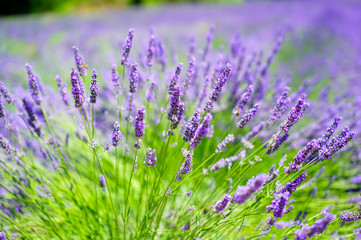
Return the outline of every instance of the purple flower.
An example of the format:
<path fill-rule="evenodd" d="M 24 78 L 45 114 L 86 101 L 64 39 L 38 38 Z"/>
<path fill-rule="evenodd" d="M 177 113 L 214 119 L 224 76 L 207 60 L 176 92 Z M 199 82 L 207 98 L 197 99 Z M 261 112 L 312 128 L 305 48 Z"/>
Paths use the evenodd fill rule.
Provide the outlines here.
<path fill-rule="evenodd" d="M 0 134 L 0 146 L 10 155 L 11 155 L 15 152 L 16 152 L 15 148 L 11 145 L 7 139 Z"/>
<path fill-rule="evenodd" d="M 300 99 L 299 97 L 298 102 L 295 107 L 292 108 L 289 114 L 288 119 L 281 124 L 280 129 L 282 132 L 287 133 L 294 124 L 298 122 L 298 121 L 303 115 L 303 114 L 308 107 L 309 106 L 306 102 L 305 104 L 306 94 L 301 94 Z"/>
<path fill-rule="evenodd" d="M 5 115 L 5 111 L 3 103 L 1 96 L 1 93 L 0 96 L 0 118 L 4 118 L 6 114 Z"/>
<path fill-rule="evenodd" d="M 144 135 L 145 125 L 144 115 L 145 113 L 145 108 L 142 106 L 141 105 L 138 109 L 138 113 L 135 119 L 134 125 L 135 131 L 135 136 L 139 138 L 140 138 Z"/>
<path fill-rule="evenodd" d="M 176 175 L 176 177 L 177 181 L 181 181 L 181 175 L 187 174 L 193 170 L 193 159 L 192 154 L 193 156 L 193 152 L 192 150 L 188 150 L 183 148 L 182 151 L 183 155 L 185 158 L 185 162 L 183 163 L 182 164 L 179 170 Z"/>
<path fill-rule="evenodd" d="M 244 108 L 251 97 L 253 93 L 253 85 L 249 85 L 245 92 L 242 95 L 236 106 L 233 110 L 233 114 L 236 116 L 239 116 Z"/>
<path fill-rule="evenodd" d="M 181 231 L 185 232 L 183 231 L 189 231 L 190 229 L 191 224 L 192 226 L 192 221 L 190 224 L 189 222 L 185 224 L 184 227 L 181 228 Z"/>
<path fill-rule="evenodd" d="M 175 72 L 172 75 L 170 79 L 170 82 L 168 88 L 168 92 L 171 96 L 172 95 L 174 91 L 177 84 L 178 84 L 180 73 L 182 69 L 183 64 L 181 63 L 179 63 L 176 68 Z"/>
<path fill-rule="evenodd" d="M 133 148 L 140 149 L 142 146 L 142 141 L 139 137 L 136 142 L 135 142 L 133 146 L 135 147 Z"/>
<path fill-rule="evenodd" d="M 84 103 L 84 99 L 83 90 L 82 90 L 80 81 L 79 77 L 79 73 L 73 68 L 72 69 L 71 76 L 72 92 L 73 98 L 75 102 L 75 106 L 76 108 L 80 108 L 82 107 Z"/>
<path fill-rule="evenodd" d="M 208 86 L 211 80 L 211 77 L 208 75 L 205 76 L 205 81 L 201 91 L 199 95 L 199 101 L 198 108 L 200 108 L 201 107 L 204 100 L 207 95 Z"/>
<path fill-rule="evenodd" d="M 69 106 L 71 101 L 70 96 L 68 91 L 66 82 L 63 82 L 59 75 L 55 75 L 57 76 L 55 78 L 58 86 L 58 90 L 60 95 L 62 99 L 62 100 L 66 106 Z"/>
<path fill-rule="evenodd" d="M 262 173 L 254 177 L 250 178 L 245 186 L 239 186 L 234 194 L 232 202 L 239 204 L 243 203 L 254 193 L 263 186 L 266 181 L 267 181 L 268 175 L 263 173 Z"/>
<path fill-rule="evenodd" d="M 147 166 L 155 166 L 157 158 L 156 155 L 156 150 L 154 149 L 152 150 L 151 148 L 147 148 L 146 157 L 144 163 Z"/>
<path fill-rule="evenodd" d="M 6 235 L 2 230 L 0 233 L 0 240 L 6 240 Z"/>
<path fill-rule="evenodd" d="M 216 213 L 218 213 L 222 211 L 228 206 L 231 199 L 232 198 L 231 195 L 227 194 L 222 198 L 224 199 L 219 200 L 216 204 L 212 206 L 213 211 Z"/>
<path fill-rule="evenodd" d="M 228 134 L 224 140 L 220 143 L 217 146 L 217 148 L 215 152 L 218 153 L 222 152 L 223 150 L 229 142 L 233 142 L 234 140 L 234 136 L 232 134 Z"/>
<path fill-rule="evenodd" d="M 180 87 L 175 87 L 174 90 L 171 95 L 170 102 L 170 106 L 168 114 L 168 118 L 171 122 L 170 129 L 171 127 L 171 131 L 177 128 L 179 124 L 184 113 L 184 104 L 181 100 L 181 96 Z"/>
<path fill-rule="evenodd" d="M 192 55 L 189 60 L 189 64 L 187 68 L 186 78 L 183 84 L 184 90 L 185 92 L 186 90 L 187 89 L 188 89 L 190 84 L 194 77 L 195 73 L 195 59 Z"/>
<path fill-rule="evenodd" d="M 242 157 L 243 157 L 245 152 L 243 151 L 241 151 L 241 152 L 234 156 L 232 156 L 228 158 L 223 158 L 219 160 L 214 164 L 209 167 L 211 172 L 216 171 L 217 171 L 223 168 L 227 165 L 230 167 L 231 167 L 232 163 L 236 161 Z"/>
<path fill-rule="evenodd" d="M 199 144 L 201 140 L 201 139 L 205 137 L 208 131 L 210 126 L 210 121 L 213 119 L 212 114 L 208 113 L 204 118 L 203 122 L 201 124 L 197 129 L 195 133 L 193 138 L 192 138 L 190 142 L 190 146 L 193 148 L 196 148 Z"/>
<path fill-rule="evenodd" d="M 279 36 L 272 50 L 267 59 L 266 63 L 261 72 L 261 75 L 262 77 L 266 75 L 268 71 L 270 64 L 271 64 L 274 57 L 278 52 L 283 41 L 283 36 Z"/>
<path fill-rule="evenodd" d="M 320 219 L 317 220 L 312 226 L 304 225 L 302 229 L 299 229 L 295 231 L 295 239 L 298 240 L 306 240 L 308 236 L 309 239 L 310 238 L 317 235 L 317 234 L 321 234 L 324 230 L 326 230 L 331 221 L 333 221 L 336 217 L 335 215 L 331 214 L 327 214 L 324 218 Z"/>
<path fill-rule="evenodd" d="M 29 125 L 39 137 L 42 135 L 42 132 L 40 127 L 36 116 L 34 112 L 32 104 L 27 100 L 29 99 L 24 98 L 22 99 L 23 105 L 23 106 L 28 116 L 27 122 Z"/>
<path fill-rule="evenodd" d="M 285 88 L 282 93 L 282 94 L 277 101 L 277 103 L 273 110 L 270 112 L 270 116 L 267 122 L 270 126 L 274 125 L 281 117 L 285 112 L 289 106 L 290 102 L 290 98 L 288 96 L 290 89 L 289 87 L 285 87 Z"/>
<path fill-rule="evenodd" d="M 187 123 L 186 128 L 184 132 L 183 140 L 187 142 L 191 140 L 194 136 L 199 124 L 200 118 L 199 109 L 196 109 L 193 116 L 191 117 Z"/>
<path fill-rule="evenodd" d="M 104 175 L 101 174 L 100 177 L 99 181 L 100 185 L 102 188 L 106 188 L 106 180 L 104 176 Z"/>
<path fill-rule="evenodd" d="M 117 147 L 119 144 L 119 142 L 122 136 L 120 131 L 120 127 L 118 123 L 119 122 L 115 122 L 113 126 L 112 137 L 112 143 L 114 147 Z"/>
<path fill-rule="evenodd" d="M 152 101 L 155 99 L 155 94 L 154 90 L 156 85 L 155 82 L 154 83 L 152 80 L 151 85 L 149 90 L 147 90 L 146 97 L 147 101 L 151 102 Z"/>
<path fill-rule="evenodd" d="M 114 92 L 116 96 L 120 96 L 121 94 L 121 86 L 119 78 L 119 75 L 117 69 L 117 67 L 114 63 L 112 66 L 112 80 L 114 88 Z"/>
<path fill-rule="evenodd" d="M 238 128 L 244 128 L 247 124 L 255 115 L 259 109 L 261 104 L 260 103 L 256 103 L 253 107 L 252 109 L 247 110 L 246 114 L 244 114 L 237 124 L 236 124 Z"/>
<path fill-rule="evenodd" d="M 340 217 L 343 221 L 348 222 L 357 221 L 361 219 L 361 214 L 359 209 L 357 212 L 345 211 L 340 214 Z"/>
<path fill-rule="evenodd" d="M 247 140 L 248 140 L 260 133 L 263 128 L 265 127 L 266 123 L 263 121 L 261 122 L 257 125 L 249 132 L 246 134 L 244 138 Z"/>
<path fill-rule="evenodd" d="M 1 80 L 0 83 L 0 91 L 4 98 L 7 103 L 9 104 L 13 102 L 13 99 L 9 93 L 9 91 L 5 85 Z"/>
<path fill-rule="evenodd" d="M 353 184 L 357 184 L 361 183 L 361 175 L 357 175 L 355 176 L 350 179 L 350 183 Z"/>
<path fill-rule="evenodd" d="M 132 47 L 132 43 L 134 35 L 134 29 L 130 27 L 128 35 L 123 45 L 121 60 L 120 61 L 122 66 L 130 64 L 128 62 L 128 60 L 129 54 Z"/>
<path fill-rule="evenodd" d="M 135 93 L 137 90 L 138 84 L 138 80 L 139 78 L 137 69 L 137 67 L 138 69 L 137 64 L 132 64 L 131 69 L 131 71 L 129 79 L 130 83 L 130 87 L 129 92 L 131 93 Z"/>
<path fill-rule="evenodd" d="M 153 57 L 155 49 L 155 36 L 152 34 L 151 34 L 148 46 L 147 53 L 147 66 L 152 66 L 154 62 L 154 57 Z"/>
<path fill-rule="evenodd" d="M 228 62 L 226 66 L 224 69 L 219 75 L 217 80 L 212 91 L 211 92 L 207 101 L 204 108 L 205 111 L 209 111 L 213 109 L 213 103 L 217 101 L 219 98 L 222 91 L 222 89 L 224 85 L 228 79 L 230 75 L 232 70 L 232 67 Z"/>
<path fill-rule="evenodd" d="M 75 61 L 78 71 L 80 75 L 81 76 L 85 76 L 87 75 L 86 70 L 87 66 L 83 58 L 80 54 L 79 49 L 77 46 L 73 46 L 74 55 Z"/>
<path fill-rule="evenodd" d="M 32 67 L 30 64 L 26 63 L 25 66 L 27 70 L 28 77 L 28 81 L 29 89 L 31 95 L 35 102 L 35 103 L 39 105 L 41 102 L 40 91 L 38 79 L 35 75 L 33 71 Z"/>
<path fill-rule="evenodd" d="M 92 80 L 92 81 L 89 88 L 90 88 L 90 103 L 96 103 L 96 98 L 98 95 L 99 86 L 98 84 L 97 77 L 97 73 L 95 69 L 93 69 Z"/>

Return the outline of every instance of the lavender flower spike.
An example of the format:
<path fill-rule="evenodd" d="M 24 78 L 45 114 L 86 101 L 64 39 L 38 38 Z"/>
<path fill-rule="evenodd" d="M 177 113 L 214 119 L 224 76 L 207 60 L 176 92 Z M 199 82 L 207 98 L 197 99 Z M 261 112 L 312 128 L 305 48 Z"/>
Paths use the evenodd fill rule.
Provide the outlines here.
<path fill-rule="evenodd" d="M 183 155 L 185 158 L 185 162 L 183 163 L 182 164 L 179 171 L 177 172 L 176 177 L 177 181 L 181 181 L 181 175 L 187 174 L 193 170 L 193 161 L 192 163 L 193 157 L 192 158 L 193 152 L 193 150 L 188 150 L 183 148 L 182 151 Z"/>
<path fill-rule="evenodd" d="M 246 105 L 250 98 L 253 93 L 254 89 L 253 90 L 253 85 L 249 85 L 245 92 L 242 95 L 240 99 L 237 104 L 237 106 L 233 109 L 233 113 L 235 116 L 239 116 L 243 109 Z"/>
<path fill-rule="evenodd" d="M 6 235 L 4 232 L 0 232 L 0 240 L 7 240 Z"/>
<path fill-rule="evenodd" d="M 328 226 L 336 217 L 335 215 L 331 214 L 327 214 L 324 218 L 320 219 L 317 220 L 312 226 L 304 225 L 302 229 L 299 229 L 295 231 L 295 236 L 294 234 L 295 240 L 305 240 L 308 238 L 310 238 L 317 235 L 318 234 L 320 234 L 326 230 Z"/>
<path fill-rule="evenodd" d="M 0 146 L 10 155 L 11 155 L 15 152 L 16 152 L 15 148 L 11 145 L 7 139 L 0 134 Z"/>
<path fill-rule="evenodd" d="M 114 63 L 112 66 L 112 80 L 114 88 L 114 93 L 116 96 L 120 96 L 121 94 L 121 86 L 119 78 L 119 75 L 117 71 L 117 67 Z"/>
<path fill-rule="evenodd" d="M 147 148 L 146 157 L 145 161 L 144 162 L 145 165 L 148 166 L 155 166 L 157 158 L 156 155 L 156 150 L 154 149 L 152 150 L 151 148 Z"/>
<path fill-rule="evenodd" d="M 0 94 L 0 118 L 4 118 L 5 116 L 5 110 L 3 104 L 3 102 Z"/>
<path fill-rule="evenodd" d="M 231 199 L 232 198 L 231 195 L 227 194 L 222 198 L 224 199 L 219 200 L 216 204 L 212 206 L 213 211 L 216 213 L 218 213 L 222 211 L 228 206 Z"/>
<path fill-rule="evenodd" d="M 131 93 L 135 93 L 137 91 L 139 75 L 138 74 L 138 70 L 137 72 L 138 67 L 137 64 L 132 64 L 131 69 L 130 78 L 129 76 L 130 87 L 129 92 Z"/>
<path fill-rule="evenodd" d="M 287 133 L 294 124 L 298 122 L 298 121 L 303 115 L 303 114 L 308 107 L 309 105 L 305 102 L 306 98 L 306 94 L 301 94 L 300 99 L 299 97 L 298 102 L 295 107 L 292 108 L 289 114 L 288 119 L 281 124 L 280 129 L 282 132 Z"/>
<path fill-rule="evenodd" d="M 104 176 L 104 175 L 101 174 L 99 180 L 100 185 L 104 190 L 106 187 L 106 180 Z"/>
<path fill-rule="evenodd" d="M 228 134 L 230 135 L 227 135 L 225 139 L 220 143 L 217 146 L 217 148 L 215 152 L 218 153 L 222 152 L 226 146 L 229 142 L 233 142 L 234 140 L 234 136 L 232 134 Z"/>
<path fill-rule="evenodd" d="M 0 83 L 0 91 L 4 98 L 7 103 L 9 104 L 13 102 L 13 99 L 9 93 L 9 91 L 5 85 L 1 80 Z"/>
<path fill-rule="evenodd" d="M 28 116 L 28 120 L 27 121 L 29 125 L 39 137 L 43 134 L 42 133 L 41 128 L 40 128 L 35 114 L 33 108 L 32 104 L 27 100 L 29 99 L 24 98 L 22 99 L 23 105 L 23 106 L 25 110 L 26 111 Z"/>
<path fill-rule="evenodd" d="M 233 198 L 233 202 L 237 203 L 238 204 L 244 203 L 249 197 L 264 185 L 268 178 L 268 175 L 263 173 L 262 173 L 254 177 L 253 177 L 247 182 L 246 186 L 239 186 L 234 194 Z"/>
<path fill-rule="evenodd" d="M 139 138 L 140 138 L 144 135 L 145 125 L 144 115 L 145 113 L 145 108 L 142 106 L 138 108 L 138 113 L 135 120 L 134 124 L 135 130 L 135 136 Z"/>
<path fill-rule="evenodd" d="M 272 108 L 271 114 L 267 122 L 270 126 L 274 125 L 286 111 L 290 103 L 290 99 L 288 96 L 290 89 L 289 87 L 285 87 L 284 92 L 283 90 L 282 94 L 277 101 L 277 103 L 273 110 Z"/>
<path fill-rule="evenodd" d="M 181 63 L 179 63 L 176 68 L 175 72 L 172 74 L 168 88 L 168 92 L 171 96 L 173 92 L 177 84 L 178 84 L 180 73 L 182 69 L 183 64 Z"/>
<path fill-rule="evenodd" d="M 223 87 L 228 79 L 230 75 L 232 70 L 232 67 L 228 62 L 226 66 L 224 69 L 219 75 L 217 80 L 211 93 L 210 94 L 204 109 L 205 111 L 209 111 L 212 110 L 213 106 L 213 103 L 216 102 L 219 98 Z"/>
<path fill-rule="evenodd" d="M 112 138 L 112 143 L 114 147 L 117 147 L 119 144 L 119 142 L 121 138 L 120 126 L 119 126 L 118 122 L 115 122 L 113 127 Z"/>
<path fill-rule="evenodd" d="M 149 67 L 153 65 L 154 61 L 155 44 L 155 36 L 152 34 L 151 34 L 148 46 L 147 53 L 147 66 Z"/>
<path fill-rule="evenodd" d="M 25 66 L 27 70 L 28 77 L 28 81 L 29 89 L 31 95 L 35 102 L 35 103 L 39 105 L 41 103 L 40 90 L 39 86 L 38 79 L 35 75 L 32 68 L 30 64 L 26 63 Z"/>
<path fill-rule="evenodd" d="M 120 59 L 121 65 L 123 65 L 124 66 L 129 64 L 128 59 L 130 51 L 131 51 L 133 38 L 134 36 L 134 29 L 132 28 L 130 28 L 129 31 L 126 41 L 125 41 L 123 46 L 121 60 Z"/>
<path fill-rule="evenodd" d="M 84 99 L 80 82 L 79 78 L 79 74 L 73 67 L 72 69 L 71 76 L 72 92 L 73 98 L 75 102 L 75 106 L 76 108 L 80 108 L 83 106 L 84 100 Z"/>
<path fill-rule="evenodd" d="M 98 95 L 99 86 L 97 80 L 97 73 L 95 69 L 93 69 L 92 81 L 90 85 L 90 94 L 91 92 L 90 99 L 90 103 L 96 103 L 96 98 Z"/>
<path fill-rule="evenodd" d="M 184 132 L 183 140 L 187 142 L 191 140 L 194 136 L 199 124 L 200 118 L 199 109 L 196 109 L 193 116 L 190 118 L 186 126 L 186 128 Z"/>
<path fill-rule="evenodd" d="M 199 144 L 202 138 L 204 138 L 208 131 L 209 130 L 210 122 L 212 119 L 213 118 L 211 114 L 209 112 L 204 118 L 204 119 L 202 123 L 198 128 L 194 135 L 193 139 L 190 141 L 190 145 L 192 148 L 196 148 Z"/>
<path fill-rule="evenodd" d="M 242 128 L 241 129 L 246 126 L 249 121 L 254 117 L 256 113 L 259 109 L 261 104 L 260 103 L 256 103 L 253 107 L 253 108 L 248 110 L 245 115 L 243 115 L 239 122 L 236 124 L 238 128 Z"/>
<path fill-rule="evenodd" d="M 77 46 L 73 46 L 74 55 L 75 61 L 78 71 L 80 75 L 81 76 L 85 76 L 87 75 L 86 71 L 87 65 L 85 63 L 84 58 L 80 55 L 79 48 Z"/>
<path fill-rule="evenodd" d="M 174 90 L 171 95 L 170 102 L 170 106 L 168 114 L 168 118 L 171 122 L 171 127 L 170 125 L 171 131 L 177 128 L 180 122 L 184 112 L 184 105 L 182 101 L 181 100 L 181 96 L 180 87 L 175 87 Z"/>
<path fill-rule="evenodd" d="M 68 91 L 66 82 L 63 82 L 59 75 L 55 75 L 57 76 L 55 77 L 58 87 L 59 95 L 61 96 L 62 100 L 66 106 L 69 106 L 71 101 L 70 96 Z"/>

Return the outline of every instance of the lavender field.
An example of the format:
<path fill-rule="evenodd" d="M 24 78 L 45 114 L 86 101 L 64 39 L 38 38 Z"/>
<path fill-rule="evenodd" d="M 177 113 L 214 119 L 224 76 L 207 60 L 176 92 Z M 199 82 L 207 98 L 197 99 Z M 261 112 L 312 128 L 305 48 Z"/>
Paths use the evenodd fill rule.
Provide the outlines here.
<path fill-rule="evenodd" d="M 50 13 L 5 17 L 0 17 L 0 179 L 0 239 L 246 239 L 361 239 L 361 110 L 361 2 L 357 0 L 321 1 L 258 1 L 224 5 L 208 4 L 185 4 L 68 14 Z"/>

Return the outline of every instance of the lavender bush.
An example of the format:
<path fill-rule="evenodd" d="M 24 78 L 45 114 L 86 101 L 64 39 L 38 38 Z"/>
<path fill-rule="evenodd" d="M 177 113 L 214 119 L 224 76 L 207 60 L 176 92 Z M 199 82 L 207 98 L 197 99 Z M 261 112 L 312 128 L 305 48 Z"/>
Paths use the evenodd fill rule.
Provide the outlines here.
<path fill-rule="evenodd" d="M 230 39 L 219 40 L 216 26 L 211 25 L 205 35 L 187 36 L 187 41 L 182 40 L 184 51 L 174 51 L 168 40 L 157 35 L 157 29 L 152 29 L 142 45 L 136 45 L 137 27 L 124 31 L 117 57 L 108 64 L 91 64 L 91 54 L 77 46 L 68 46 L 72 62 L 66 72 L 59 70 L 50 81 L 42 78 L 42 68 L 24 62 L 22 80 L 29 82 L 27 87 L 11 87 L 11 82 L 5 78 L 0 81 L 1 154 L 1 211 L 0 239 L 220 239 L 307 239 L 313 237 L 323 239 L 359 239 L 361 213 L 360 202 L 360 139 L 357 134 L 360 124 L 359 104 L 361 100 L 351 89 L 344 93 L 337 92 L 337 88 L 345 82 L 329 80 L 328 66 L 315 73 L 313 67 L 296 68 L 297 74 L 291 77 L 284 68 L 294 67 L 294 59 L 287 56 L 293 49 L 304 48 L 291 32 L 282 32 L 274 35 L 273 42 L 262 49 L 247 44 L 247 40 L 235 32 Z M 302 70 L 312 75 L 313 79 L 303 79 Z M 348 73 L 344 68 L 334 79 Z M 297 55 L 296 59 L 308 59 L 305 55 Z"/>

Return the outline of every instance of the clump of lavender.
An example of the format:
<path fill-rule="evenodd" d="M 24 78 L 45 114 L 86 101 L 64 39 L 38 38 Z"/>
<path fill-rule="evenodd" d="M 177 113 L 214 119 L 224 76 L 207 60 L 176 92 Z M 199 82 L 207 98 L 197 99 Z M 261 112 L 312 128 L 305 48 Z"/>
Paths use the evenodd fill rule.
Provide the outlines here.
<path fill-rule="evenodd" d="M 237 123 L 236 126 L 241 129 L 245 127 L 249 121 L 253 118 L 259 109 L 261 104 L 260 103 L 256 103 L 253 107 L 253 108 L 248 110 Z"/>
<path fill-rule="evenodd" d="M 9 91 L 5 85 L 1 80 L 0 83 L 0 92 L 3 96 L 6 102 L 9 104 L 13 102 L 13 99 L 9 92 Z"/>
<path fill-rule="evenodd" d="M 157 159 L 156 155 L 156 151 L 155 149 L 147 148 L 146 157 L 144 163 L 147 166 L 155 166 Z"/>
<path fill-rule="evenodd" d="M 145 119 L 144 121 L 145 108 L 142 106 L 138 108 L 138 113 L 135 120 L 134 124 L 135 134 L 136 137 L 139 138 L 143 137 L 145 129 Z"/>
<path fill-rule="evenodd" d="M 190 146 L 193 148 L 196 148 L 199 144 L 200 142 L 205 136 L 209 130 L 210 125 L 210 121 L 211 121 L 213 117 L 212 114 L 208 113 L 204 118 L 203 122 L 201 124 L 197 129 L 194 135 L 194 136 L 190 142 Z"/>
<path fill-rule="evenodd" d="M 69 93 L 67 89 L 67 85 L 66 82 L 62 81 L 62 79 L 57 74 L 55 78 L 58 86 L 58 90 L 60 95 L 62 99 L 62 100 L 66 106 L 70 106 L 70 103 L 71 101 Z"/>
<path fill-rule="evenodd" d="M 121 138 L 120 125 L 119 126 L 118 122 L 115 122 L 113 126 L 112 137 L 112 143 L 114 147 L 117 147 L 119 144 L 119 142 Z"/>
<path fill-rule="evenodd" d="M 210 92 L 209 97 L 205 105 L 204 110 L 208 112 L 212 110 L 213 108 L 213 103 L 217 101 L 218 101 L 219 98 L 222 91 L 222 89 L 228 79 L 230 75 L 232 70 L 232 66 L 228 63 L 227 64 L 223 71 L 220 73 L 216 82 L 214 85 L 213 90 Z"/>
<path fill-rule="evenodd" d="M 227 135 L 225 139 L 220 143 L 217 146 L 217 148 L 215 152 L 218 153 L 222 152 L 226 146 L 229 142 L 233 142 L 234 140 L 234 136 L 232 134 L 228 134 L 230 135 Z"/>
<path fill-rule="evenodd" d="M 264 185 L 268 177 L 268 175 L 262 173 L 248 180 L 247 184 L 244 186 L 239 186 L 234 194 L 232 202 L 239 204 L 243 203 L 254 193 Z"/>
<path fill-rule="evenodd" d="M 72 92 L 73 98 L 75 102 L 75 106 L 76 108 L 80 108 L 83 106 L 84 102 L 84 96 L 81 84 L 79 77 L 79 73 L 73 68 L 72 69 L 71 76 Z"/>
<path fill-rule="evenodd" d="M 131 51 L 133 38 L 134 36 L 134 29 L 130 27 L 128 35 L 123 45 L 121 60 L 120 59 L 121 65 L 123 65 L 124 66 L 129 64 L 128 60 L 130 51 Z"/>
<path fill-rule="evenodd" d="M 35 102 L 35 103 L 39 105 L 41 103 L 40 90 L 38 79 L 35 75 L 33 71 L 32 67 L 30 64 L 26 63 L 25 65 L 27 72 L 28 76 L 28 80 L 29 90 L 32 97 Z"/>
<path fill-rule="evenodd" d="M 180 175 L 184 175 L 192 171 L 193 169 L 193 150 L 188 150 L 183 148 L 182 151 L 182 153 L 185 158 L 185 162 L 183 163 L 182 164 L 179 170 L 176 175 L 177 182 L 182 180 L 182 176 Z"/>
<path fill-rule="evenodd" d="M 199 124 L 200 118 L 200 114 L 199 109 L 196 109 L 193 116 L 191 117 L 187 123 L 186 128 L 183 135 L 183 140 L 187 142 L 191 140 L 194 136 Z"/>
<path fill-rule="evenodd" d="M 282 94 L 277 101 L 277 103 L 275 107 L 271 110 L 269 119 L 268 119 L 267 123 L 271 126 L 275 124 L 281 117 L 285 112 L 289 106 L 290 102 L 290 98 L 288 96 L 290 89 L 289 87 L 285 87 L 285 88 L 282 93 Z"/>
<path fill-rule="evenodd" d="M 92 80 L 92 81 L 89 88 L 90 88 L 90 103 L 96 103 L 96 99 L 98 95 L 99 86 L 98 84 L 97 77 L 97 73 L 95 69 L 93 69 Z"/>
<path fill-rule="evenodd" d="M 239 116 L 251 97 L 253 93 L 254 89 L 253 90 L 253 85 L 249 85 L 245 92 L 243 93 L 236 106 L 233 110 L 233 114 L 236 116 Z"/>
<path fill-rule="evenodd" d="M 129 92 L 131 93 L 135 93 L 137 91 L 138 83 L 139 76 L 138 75 L 138 69 L 137 71 L 138 67 L 137 64 L 132 64 L 131 69 L 131 71 L 129 79 L 130 84 L 129 88 L 130 86 Z"/>
<path fill-rule="evenodd" d="M 86 71 L 87 65 L 85 63 L 84 59 L 81 54 L 80 56 L 79 48 L 77 46 L 73 46 L 74 56 L 76 65 L 80 76 L 85 76 L 87 75 Z"/>
<path fill-rule="evenodd" d="M 183 64 L 181 63 L 179 63 L 176 68 L 175 72 L 172 75 L 170 79 L 170 82 L 168 88 L 168 92 L 171 96 L 172 95 L 176 87 L 176 86 L 178 83 Z"/>
<path fill-rule="evenodd" d="M 215 213 L 219 213 L 225 209 L 229 204 L 232 197 L 230 196 L 232 195 L 227 194 L 222 198 L 224 199 L 219 200 L 216 204 L 212 206 L 212 208 Z"/>

